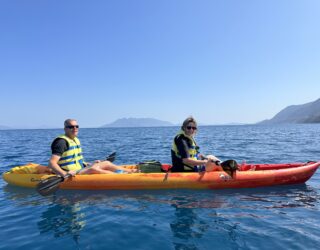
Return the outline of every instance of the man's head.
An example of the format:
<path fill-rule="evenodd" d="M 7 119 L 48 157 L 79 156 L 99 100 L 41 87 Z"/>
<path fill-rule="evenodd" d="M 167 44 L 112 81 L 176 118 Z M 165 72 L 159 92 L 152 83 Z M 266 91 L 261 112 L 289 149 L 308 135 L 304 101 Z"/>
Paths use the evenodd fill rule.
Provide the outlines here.
<path fill-rule="evenodd" d="M 76 137 L 78 135 L 79 127 L 79 126 L 76 120 L 74 119 L 66 119 L 64 123 L 64 127 L 65 135 L 72 139 Z"/>

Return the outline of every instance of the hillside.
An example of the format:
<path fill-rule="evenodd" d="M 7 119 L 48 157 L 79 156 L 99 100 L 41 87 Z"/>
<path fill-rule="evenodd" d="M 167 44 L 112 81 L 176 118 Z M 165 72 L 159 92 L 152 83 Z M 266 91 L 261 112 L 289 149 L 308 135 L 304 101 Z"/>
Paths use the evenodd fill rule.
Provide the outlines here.
<path fill-rule="evenodd" d="M 269 120 L 265 120 L 259 123 L 260 124 L 270 124 L 291 123 L 320 123 L 320 99 L 316 100 L 316 101 L 300 105 L 293 105 L 289 106 L 282 110 L 278 113 L 271 119 Z"/>

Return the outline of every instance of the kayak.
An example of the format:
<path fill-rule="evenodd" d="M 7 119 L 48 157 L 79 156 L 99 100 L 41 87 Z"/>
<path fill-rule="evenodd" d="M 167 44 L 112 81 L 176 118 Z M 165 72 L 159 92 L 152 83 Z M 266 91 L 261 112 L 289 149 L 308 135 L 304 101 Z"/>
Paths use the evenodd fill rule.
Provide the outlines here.
<path fill-rule="evenodd" d="M 312 177 L 320 165 L 320 162 L 296 163 L 272 164 L 241 164 L 239 169 L 231 177 L 226 171 L 175 173 L 170 172 L 146 173 L 132 173 L 128 174 L 122 173 L 81 175 L 77 175 L 64 181 L 60 185 L 60 189 L 97 190 L 121 190 L 156 189 L 214 189 L 237 188 L 250 188 L 280 185 L 299 184 L 304 183 Z M 22 187 L 35 188 L 40 181 L 55 175 L 41 174 L 37 174 L 37 168 L 41 165 L 33 163 L 30 163 L 23 166 L 12 168 L 10 171 L 3 173 L 3 179 L 9 184 Z M 170 169 L 170 164 L 162 164 L 163 169 Z M 124 165 L 124 167 L 132 168 L 136 168 L 136 165 Z"/>

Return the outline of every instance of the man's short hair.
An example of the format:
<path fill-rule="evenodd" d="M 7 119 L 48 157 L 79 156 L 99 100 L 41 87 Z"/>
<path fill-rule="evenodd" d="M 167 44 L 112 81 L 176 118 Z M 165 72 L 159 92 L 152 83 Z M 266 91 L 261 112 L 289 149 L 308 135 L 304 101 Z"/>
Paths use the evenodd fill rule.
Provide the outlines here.
<path fill-rule="evenodd" d="M 69 126 L 72 121 L 77 121 L 74 119 L 66 119 L 64 122 L 64 127 L 65 127 Z"/>

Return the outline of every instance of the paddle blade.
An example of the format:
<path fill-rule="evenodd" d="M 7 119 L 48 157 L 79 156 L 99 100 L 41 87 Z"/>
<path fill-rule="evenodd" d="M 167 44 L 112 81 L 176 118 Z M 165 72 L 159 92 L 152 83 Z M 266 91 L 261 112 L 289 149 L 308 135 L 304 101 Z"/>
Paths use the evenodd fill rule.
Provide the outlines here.
<path fill-rule="evenodd" d="M 116 157 L 116 152 L 111 153 L 108 157 L 107 155 L 106 159 L 107 161 L 114 162 Z"/>
<path fill-rule="evenodd" d="M 227 172 L 232 178 L 234 173 L 237 170 L 239 170 L 239 166 L 235 160 L 228 160 L 223 162 L 222 161 L 221 166 L 225 172 Z"/>
<path fill-rule="evenodd" d="M 60 183 L 64 181 L 64 178 L 59 176 L 53 176 L 39 182 L 36 188 L 37 192 L 43 196 L 46 196 L 55 193 L 59 188 Z"/>

